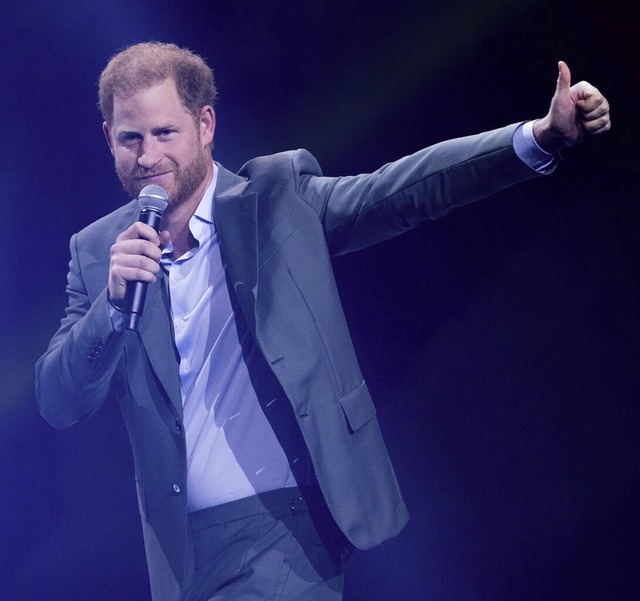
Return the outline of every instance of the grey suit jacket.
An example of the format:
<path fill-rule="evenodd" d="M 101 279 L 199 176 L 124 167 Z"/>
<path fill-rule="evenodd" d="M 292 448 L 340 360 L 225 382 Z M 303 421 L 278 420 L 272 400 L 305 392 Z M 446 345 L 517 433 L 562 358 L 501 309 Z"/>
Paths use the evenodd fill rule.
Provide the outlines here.
<path fill-rule="evenodd" d="M 408 518 L 377 421 L 375 408 L 358 366 L 333 277 L 330 257 L 385 240 L 458 207 L 537 174 L 516 158 L 511 141 L 515 126 L 439 144 L 384 166 L 372 174 L 335 178 L 323 177 L 315 159 L 304 150 L 253 159 L 236 176 L 220 166 L 214 202 L 214 217 L 221 245 L 223 263 L 255 340 L 286 394 L 298 419 L 324 499 L 339 528 L 356 547 L 367 549 L 400 532 Z M 111 394 L 119 401 L 133 449 L 140 510 L 154 600 L 179 600 L 184 574 L 186 547 L 186 454 L 176 350 L 172 344 L 171 323 L 160 282 L 150 286 L 138 333 L 113 332 L 108 312 L 106 288 L 110 247 L 119 233 L 139 217 L 137 203 L 133 201 L 72 236 L 66 316 L 36 368 L 36 395 L 41 413 L 55 427 L 66 428 L 94 413 Z"/>

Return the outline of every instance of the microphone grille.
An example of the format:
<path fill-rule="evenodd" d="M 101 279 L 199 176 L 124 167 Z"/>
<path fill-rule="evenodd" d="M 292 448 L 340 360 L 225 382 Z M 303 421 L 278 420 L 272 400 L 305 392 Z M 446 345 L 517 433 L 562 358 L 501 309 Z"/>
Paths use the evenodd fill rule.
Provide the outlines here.
<path fill-rule="evenodd" d="M 168 196 L 165 190 L 159 185 L 152 184 L 144 187 L 139 194 L 137 199 L 141 210 L 146 209 L 154 210 L 161 213 L 165 210 L 168 204 Z"/>

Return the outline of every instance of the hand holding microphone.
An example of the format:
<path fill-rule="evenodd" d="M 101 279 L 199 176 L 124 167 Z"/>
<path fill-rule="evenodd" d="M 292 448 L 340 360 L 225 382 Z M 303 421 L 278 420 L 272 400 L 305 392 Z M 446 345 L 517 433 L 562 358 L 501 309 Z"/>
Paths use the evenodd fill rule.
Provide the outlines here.
<path fill-rule="evenodd" d="M 162 187 L 154 185 L 144 187 L 137 198 L 141 209 L 139 220 L 119 235 L 111 249 L 108 289 L 110 301 L 125 314 L 125 329 L 137 330 L 138 322 L 143 312 L 147 286 L 156 281 L 156 275 L 160 269 L 159 263 L 161 256 L 160 245 L 168 240 L 168 235 L 159 234 L 160 224 L 163 212 L 168 204 L 168 196 Z"/>

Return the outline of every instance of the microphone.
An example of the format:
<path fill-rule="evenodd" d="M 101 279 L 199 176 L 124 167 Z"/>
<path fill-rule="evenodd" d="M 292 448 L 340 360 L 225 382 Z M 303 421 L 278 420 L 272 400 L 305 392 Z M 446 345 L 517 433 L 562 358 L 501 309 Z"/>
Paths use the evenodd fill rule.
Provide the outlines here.
<path fill-rule="evenodd" d="M 153 227 L 155 231 L 159 232 L 162 215 L 168 204 L 168 196 L 165 190 L 159 185 L 150 184 L 144 187 L 140 192 L 137 200 L 141 210 L 140 212 L 139 221 Z M 138 330 L 138 322 L 143 313 L 148 283 L 140 281 L 132 281 L 127 284 L 125 299 L 125 329 L 133 331 Z"/>

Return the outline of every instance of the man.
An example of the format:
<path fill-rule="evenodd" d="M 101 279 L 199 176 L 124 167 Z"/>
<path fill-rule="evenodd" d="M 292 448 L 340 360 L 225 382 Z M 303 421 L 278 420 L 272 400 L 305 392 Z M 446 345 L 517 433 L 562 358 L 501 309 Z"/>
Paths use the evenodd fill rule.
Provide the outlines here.
<path fill-rule="evenodd" d="M 150 183 L 163 187 L 169 198 L 159 232 L 138 221 L 140 209 L 134 200 L 72 236 L 67 313 L 36 369 L 36 394 L 41 414 L 55 427 L 66 428 L 91 415 L 111 395 L 120 403 L 132 446 L 153 600 L 232 599 L 341 599 L 344 561 L 352 547 L 368 549 L 399 533 L 408 518 L 375 416 L 375 410 L 354 355 L 331 269 L 331 257 L 376 243 L 510 185 L 553 170 L 557 150 L 610 129 L 609 106 L 600 92 L 584 81 L 571 87 L 568 67 L 561 61 L 556 89 L 548 114 L 542 119 L 436 145 L 363 176 L 326 178 L 310 153 L 299 151 L 253 159 L 236 176 L 210 159 L 215 127 L 213 74 L 195 54 L 170 44 L 146 43 L 130 47 L 113 58 L 100 77 L 100 96 L 104 133 L 125 191 L 134 198 Z M 146 305 L 137 333 L 123 328 L 123 314 L 128 311 L 126 289 L 134 281 L 149 283 Z"/>

